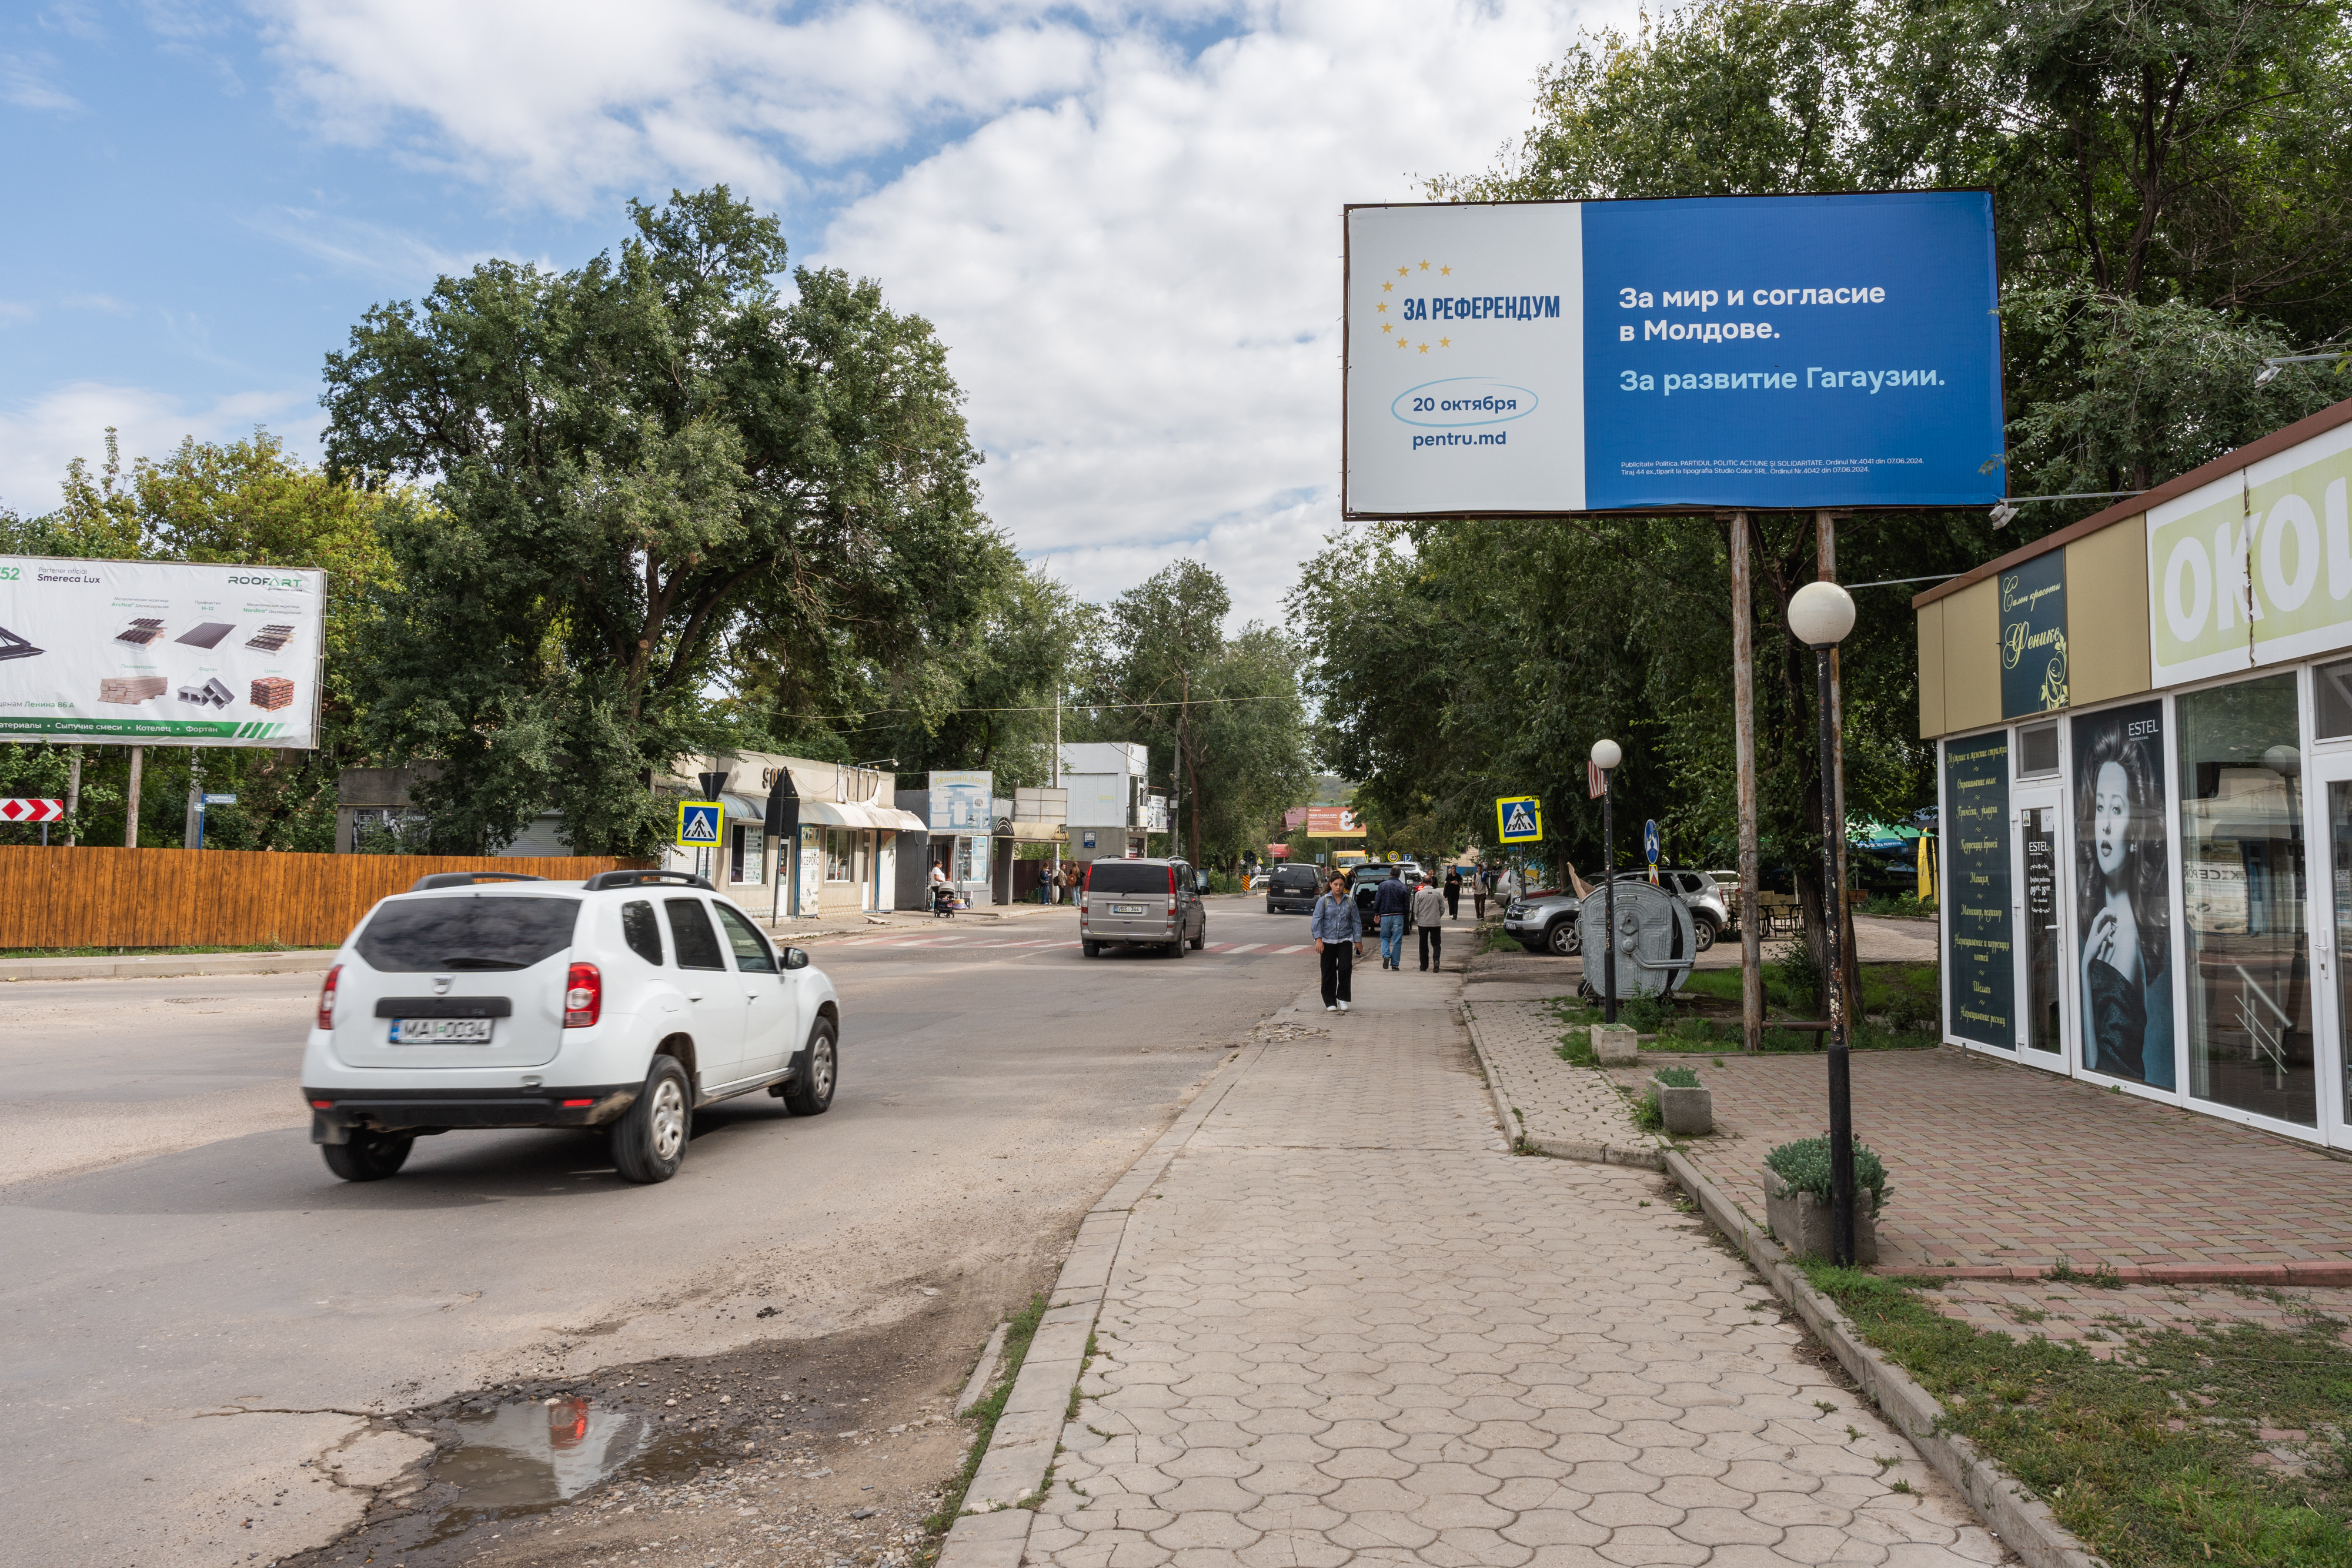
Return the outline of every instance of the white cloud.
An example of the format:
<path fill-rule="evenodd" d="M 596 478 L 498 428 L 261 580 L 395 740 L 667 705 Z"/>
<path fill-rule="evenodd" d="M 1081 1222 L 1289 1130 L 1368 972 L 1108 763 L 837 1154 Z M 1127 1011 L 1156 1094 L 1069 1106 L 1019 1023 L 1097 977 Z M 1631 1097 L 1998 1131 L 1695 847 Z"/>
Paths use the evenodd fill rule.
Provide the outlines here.
<path fill-rule="evenodd" d="M 336 270 L 412 287 L 442 275 L 465 273 L 490 253 L 460 256 L 431 245 L 403 230 L 367 221 L 294 207 L 278 207 L 263 211 L 246 221 L 257 231 L 331 265 Z"/>
<path fill-rule="evenodd" d="M 68 461 L 79 455 L 96 465 L 103 460 L 105 430 L 116 427 L 126 469 L 134 456 L 164 456 L 188 434 L 207 442 L 249 435 L 252 425 L 313 404 L 309 391 L 249 391 L 224 395 L 205 408 L 190 410 L 178 400 L 150 389 L 83 382 L 59 387 L 37 398 L 0 409 L 0 504 L 25 515 L 45 512 L 57 507 Z M 308 444 L 299 433 L 273 429 L 298 451 Z"/>
<path fill-rule="evenodd" d="M 43 51 L 26 55 L 0 55 L 0 100 L 23 109 L 61 111 L 78 110 L 82 107 L 78 99 L 47 79 L 58 69 L 56 59 Z"/>

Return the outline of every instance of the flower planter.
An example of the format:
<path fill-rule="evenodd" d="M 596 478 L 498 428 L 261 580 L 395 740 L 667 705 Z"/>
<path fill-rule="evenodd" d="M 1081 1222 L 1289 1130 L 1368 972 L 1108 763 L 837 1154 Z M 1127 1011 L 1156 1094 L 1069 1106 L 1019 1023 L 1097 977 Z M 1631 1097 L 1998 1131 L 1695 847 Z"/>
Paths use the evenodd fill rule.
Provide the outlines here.
<path fill-rule="evenodd" d="M 1622 1025 L 1594 1024 L 1590 1028 L 1590 1040 L 1597 1060 L 1603 1065 L 1624 1065 L 1639 1063 L 1639 1036 L 1631 1028 Z"/>
<path fill-rule="evenodd" d="M 1788 1187 L 1776 1174 L 1767 1171 L 1767 1222 L 1775 1239 L 1793 1255 L 1828 1260 L 1834 1255 L 1830 1207 L 1808 1193 Z M 1857 1191 L 1855 1213 L 1855 1263 L 1866 1266 L 1877 1262 L 1874 1201 L 1868 1191 Z"/>
<path fill-rule="evenodd" d="M 1654 1078 L 1653 1086 L 1658 1100 L 1664 1129 L 1670 1134 L 1680 1136 L 1709 1134 L 1714 1131 L 1710 1090 L 1703 1086 L 1679 1086 L 1667 1084 Z"/>

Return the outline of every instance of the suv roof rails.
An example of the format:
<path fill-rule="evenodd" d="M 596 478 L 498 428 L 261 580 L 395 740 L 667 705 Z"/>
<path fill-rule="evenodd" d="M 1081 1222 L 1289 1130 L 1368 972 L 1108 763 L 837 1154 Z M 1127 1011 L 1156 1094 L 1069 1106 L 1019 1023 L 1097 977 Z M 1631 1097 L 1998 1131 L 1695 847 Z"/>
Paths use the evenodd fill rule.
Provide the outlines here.
<path fill-rule="evenodd" d="M 689 873 L 664 870 L 614 870 L 594 874 L 586 881 L 583 890 L 591 892 L 644 884 L 677 885 L 715 892 L 713 884 L 701 876 Z"/>
<path fill-rule="evenodd" d="M 471 885 L 482 882 L 516 882 L 542 881 L 547 879 L 529 873 L 496 872 L 453 872 L 427 874 L 417 879 L 408 891 L 413 892 L 449 887 Z"/>

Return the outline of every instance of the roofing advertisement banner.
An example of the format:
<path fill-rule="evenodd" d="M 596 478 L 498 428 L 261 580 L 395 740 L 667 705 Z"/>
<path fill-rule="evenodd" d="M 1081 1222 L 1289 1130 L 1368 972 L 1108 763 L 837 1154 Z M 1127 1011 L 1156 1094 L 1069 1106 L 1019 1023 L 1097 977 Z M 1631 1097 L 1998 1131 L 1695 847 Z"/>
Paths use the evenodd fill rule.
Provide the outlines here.
<path fill-rule="evenodd" d="M 1990 194 L 1978 190 L 1874 194 L 1727 197 L 1593 203 L 1367 204 L 1346 209 L 1344 514 L 1351 517 L 1530 515 L 1709 507 L 1988 506 L 2004 494 L 2000 342 Z"/>
<path fill-rule="evenodd" d="M 0 740 L 310 748 L 317 745 L 326 573 L 315 570 L 0 556 Z"/>

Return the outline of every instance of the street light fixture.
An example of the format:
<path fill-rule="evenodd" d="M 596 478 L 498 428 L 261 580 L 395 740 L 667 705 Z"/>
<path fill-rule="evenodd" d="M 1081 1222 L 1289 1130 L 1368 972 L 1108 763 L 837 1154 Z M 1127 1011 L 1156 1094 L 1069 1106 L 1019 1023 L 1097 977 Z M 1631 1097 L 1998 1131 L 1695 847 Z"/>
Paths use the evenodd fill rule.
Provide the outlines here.
<path fill-rule="evenodd" d="M 1591 751 L 1591 761 L 1602 773 L 1604 859 L 1602 867 L 1603 876 L 1604 925 L 1602 934 L 1603 1019 L 1606 1024 L 1617 1023 L 1616 967 L 1614 962 L 1615 936 L 1613 890 L 1613 771 L 1622 760 L 1622 747 L 1612 739 L 1604 737 L 1595 743 Z M 1582 946 L 1585 955 L 1591 953 L 1589 927 Z"/>
<path fill-rule="evenodd" d="M 1853 631 L 1856 612 L 1851 594 L 1833 581 L 1817 580 L 1802 586 L 1790 600 L 1787 622 L 1792 633 L 1816 651 L 1819 759 L 1826 915 L 1824 974 L 1829 1014 L 1828 1061 L 1833 1262 L 1847 1268 L 1855 1264 L 1855 1198 L 1851 1112 L 1850 1063 L 1841 942 L 1844 893 L 1838 875 L 1838 834 L 1842 831 L 1835 803 L 1831 659 L 1835 646 Z"/>

